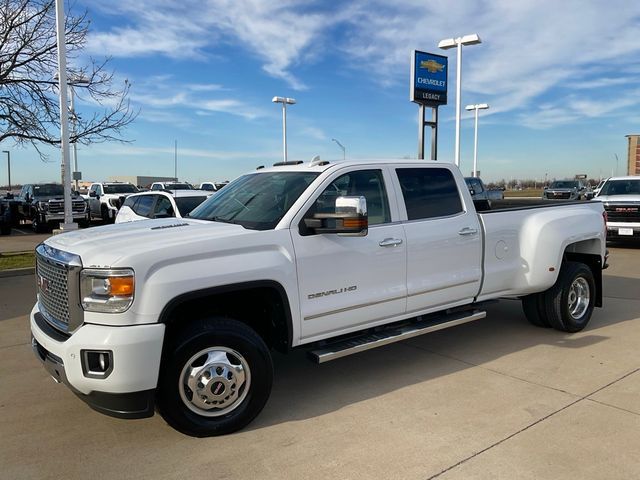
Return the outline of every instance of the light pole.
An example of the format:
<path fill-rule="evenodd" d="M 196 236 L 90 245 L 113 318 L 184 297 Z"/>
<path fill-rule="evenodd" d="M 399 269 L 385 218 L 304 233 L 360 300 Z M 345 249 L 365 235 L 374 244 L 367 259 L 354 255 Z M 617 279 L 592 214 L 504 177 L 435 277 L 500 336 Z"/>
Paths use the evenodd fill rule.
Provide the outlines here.
<path fill-rule="evenodd" d="M 286 117 L 286 104 L 292 105 L 296 103 L 295 99 L 287 97 L 280 97 L 276 96 L 272 98 L 272 103 L 282 103 L 283 119 L 283 141 L 284 161 L 286 164 L 287 160 L 287 140 Z"/>
<path fill-rule="evenodd" d="M 65 32 L 64 0 L 56 0 L 56 29 L 58 61 L 58 79 L 60 112 L 61 134 L 62 166 L 62 181 L 64 189 L 64 222 L 60 224 L 60 230 L 76 230 L 78 225 L 73 222 L 71 188 L 71 177 L 69 151 L 68 107 L 67 94 L 66 50 Z"/>
<path fill-rule="evenodd" d="M 482 109 L 488 109 L 490 105 L 486 104 L 482 104 L 468 105 L 464 108 L 468 111 L 475 110 L 475 117 L 474 140 L 474 148 L 473 167 L 473 171 L 472 176 L 477 178 L 477 157 L 478 135 L 478 111 Z"/>
<path fill-rule="evenodd" d="M 2 152 L 7 154 L 7 158 L 8 176 L 8 189 L 10 193 L 12 189 L 11 184 L 11 179 L 10 160 L 10 151 L 4 151 Z"/>
<path fill-rule="evenodd" d="M 455 163 L 458 167 L 460 163 L 460 128 L 461 106 L 461 81 L 462 45 L 473 45 L 480 44 L 481 40 L 477 34 L 471 34 L 460 37 L 441 40 L 438 45 L 439 48 L 445 50 L 457 47 L 457 63 L 456 94 L 456 113 L 455 136 Z"/>
<path fill-rule="evenodd" d="M 346 160 L 346 149 L 344 145 L 341 142 L 334 138 L 332 138 L 333 143 L 334 142 L 342 149 L 343 153 L 343 160 Z"/>

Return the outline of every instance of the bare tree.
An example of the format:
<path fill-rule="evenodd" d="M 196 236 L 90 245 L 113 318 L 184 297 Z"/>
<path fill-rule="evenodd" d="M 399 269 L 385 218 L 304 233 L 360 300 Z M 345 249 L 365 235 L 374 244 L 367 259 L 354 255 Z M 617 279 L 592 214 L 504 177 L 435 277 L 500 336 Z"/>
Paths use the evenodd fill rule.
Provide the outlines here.
<path fill-rule="evenodd" d="M 57 79 L 57 50 L 55 20 L 55 0 L 0 0 L 0 142 L 6 139 L 12 139 L 19 144 L 32 144 L 44 160 L 46 157 L 38 147 L 43 144 L 60 145 L 60 122 Z M 125 80 L 122 88 L 113 88 L 114 74 L 106 69 L 109 59 L 99 62 L 89 58 L 84 66 L 71 67 L 85 46 L 89 23 L 86 12 L 78 16 L 67 13 L 65 23 L 67 55 L 71 62 L 67 74 L 69 83 L 73 84 L 75 79 L 83 79 L 75 89 L 78 98 L 92 104 L 92 113 L 85 117 L 75 116 L 75 129 L 71 134 L 70 141 L 85 144 L 115 140 L 122 141 L 121 132 L 138 114 L 131 109 L 128 98 L 130 83 Z"/>

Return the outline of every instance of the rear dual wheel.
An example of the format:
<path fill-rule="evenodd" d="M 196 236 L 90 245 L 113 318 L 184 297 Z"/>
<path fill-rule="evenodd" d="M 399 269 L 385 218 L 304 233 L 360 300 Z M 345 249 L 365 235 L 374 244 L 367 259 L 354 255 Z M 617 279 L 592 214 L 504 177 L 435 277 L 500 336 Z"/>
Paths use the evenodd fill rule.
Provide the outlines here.
<path fill-rule="evenodd" d="M 543 327 L 552 327 L 558 330 L 572 333 L 580 331 L 586 327 L 594 311 L 596 289 L 593 273 L 587 265 L 579 262 L 564 262 L 556 282 L 548 291 L 523 297 L 523 307 L 526 317 L 532 324 Z"/>

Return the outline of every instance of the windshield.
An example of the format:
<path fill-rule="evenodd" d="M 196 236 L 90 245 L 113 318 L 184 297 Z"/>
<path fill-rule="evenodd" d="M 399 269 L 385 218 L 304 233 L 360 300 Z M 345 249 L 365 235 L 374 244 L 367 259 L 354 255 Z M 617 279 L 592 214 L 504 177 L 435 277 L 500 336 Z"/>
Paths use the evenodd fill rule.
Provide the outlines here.
<path fill-rule="evenodd" d="M 139 190 L 133 185 L 129 184 L 125 184 L 109 185 L 103 185 L 105 195 L 106 194 L 110 194 L 133 193 L 137 193 Z"/>
<path fill-rule="evenodd" d="M 208 196 L 204 196 L 186 197 L 182 197 L 174 198 L 179 211 L 180 215 L 184 217 L 192 211 L 196 207 L 206 200 Z"/>
<path fill-rule="evenodd" d="M 640 195 L 640 179 L 636 180 L 631 179 L 629 180 L 613 180 L 607 181 L 600 191 L 599 195 Z"/>
<path fill-rule="evenodd" d="M 64 189 L 62 185 L 54 184 L 47 184 L 43 185 L 34 185 L 34 196 L 64 196 Z"/>
<path fill-rule="evenodd" d="M 193 188 L 190 184 L 184 183 L 165 183 L 165 188 L 171 190 L 192 190 Z"/>
<path fill-rule="evenodd" d="M 263 230 L 273 229 L 308 186 L 319 174 L 314 172 L 268 172 L 257 174 L 249 174 L 241 177 L 227 186 L 191 212 L 190 217 L 198 219 L 238 224 L 248 229 Z"/>
<path fill-rule="evenodd" d="M 549 188 L 554 189 L 565 189 L 578 188 L 578 182 L 574 181 L 556 181 L 551 184 Z"/>

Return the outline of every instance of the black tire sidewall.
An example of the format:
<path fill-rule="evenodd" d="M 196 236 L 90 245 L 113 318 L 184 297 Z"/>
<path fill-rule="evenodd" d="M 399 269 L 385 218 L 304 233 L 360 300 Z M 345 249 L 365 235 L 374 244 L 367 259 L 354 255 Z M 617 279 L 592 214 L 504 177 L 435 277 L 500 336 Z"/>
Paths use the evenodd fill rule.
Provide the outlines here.
<path fill-rule="evenodd" d="M 188 334 L 174 346 L 167 349 L 158 384 L 158 404 L 160 412 L 168 423 L 179 431 L 188 435 L 199 437 L 222 435 L 239 430 L 252 421 L 262 410 L 270 394 L 273 376 L 273 368 L 268 348 L 257 334 L 243 324 L 232 320 L 214 320 L 206 323 L 206 329 Z M 187 361 L 197 352 L 216 346 L 222 346 L 236 351 L 243 356 L 249 367 L 251 378 L 251 382 L 248 393 L 241 405 L 224 416 L 216 417 L 207 417 L 201 416 L 190 410 L 181 399 L 178 388 L 181 372 Z"/>
<path fill-rule="evenodd" d="M 581 263 L 573 262 L 568 262 L 563 269 L 558 283 L 555 285 L 550 293 L 551 299 L 548 306 L 547 311 L 550 322 L 554 328 L 567 332 L 574 333 L 583 330 L 588 323 L 594 310 L 596 289 L 593 274 L 587 266 Z M 577 320 L 570 315 L 568 298 L 571 286 L 575 280 L 580 277 L 584 278 L 587 282 L 589 286 L 590 292 L 589 304 L 583 315 Z"/>

